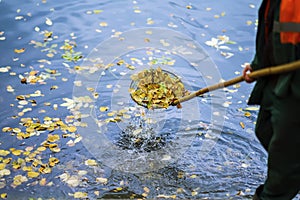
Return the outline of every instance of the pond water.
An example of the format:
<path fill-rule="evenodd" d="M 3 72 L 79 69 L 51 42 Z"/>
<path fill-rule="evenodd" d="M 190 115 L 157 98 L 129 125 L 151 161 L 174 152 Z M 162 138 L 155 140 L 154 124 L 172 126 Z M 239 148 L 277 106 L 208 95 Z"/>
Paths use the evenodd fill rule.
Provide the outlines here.
<path fill-rule="evenodd" d="M 222 80 L 227 80 L 239 75 L 245 62 L 250 62 L 253 56 L 258 2 L 253 0 L 235 1 L 231 0 L 145 1 L 109 0 L 105 1 L 69 0 L 60 1 L 34 0 L 23 2 L 12 0 L 0 0 L 1 19 L 0 28 L 0 63 L 1 93 L 0 126 L 2 131 L 0 137 L 0 195 L 9 199 L 98 199 L 136 198 L 221 199 L 250 199 L 257 186 L 263 182 L 266 174 L 266 154 L 253 133 L 258 107 L 247 107 L 247 99 L 253 85 L 242 83 L 204 95 L 183 103 L 181 110 L 174 107 L 161 110 L 148 110 L 135 104 L 132 100 L 128 91 L 131 81 L 130 76 L 149 67 L 160 67 L 181 77 L 187 90 L 194 91 Z"/>

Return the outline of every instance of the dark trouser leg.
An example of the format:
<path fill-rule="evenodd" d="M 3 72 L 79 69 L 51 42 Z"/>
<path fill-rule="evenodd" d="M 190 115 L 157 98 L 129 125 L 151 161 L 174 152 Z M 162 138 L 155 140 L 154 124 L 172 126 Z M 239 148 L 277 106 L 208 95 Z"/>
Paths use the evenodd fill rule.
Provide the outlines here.
<path fill-rule="evenodd" d="M 279 99 L 271 91 L 270 87 L 266 92 L 262 107 L 263 111 L 258 119 L 263 121 L 258 122 L 256 130 L 259 139 L 268 152 L 268 175 L 262 191 L 259 195 L 260 200 L 290 200 L 297 194 L 300 188 L 300 100 L 290 97 Z"/>

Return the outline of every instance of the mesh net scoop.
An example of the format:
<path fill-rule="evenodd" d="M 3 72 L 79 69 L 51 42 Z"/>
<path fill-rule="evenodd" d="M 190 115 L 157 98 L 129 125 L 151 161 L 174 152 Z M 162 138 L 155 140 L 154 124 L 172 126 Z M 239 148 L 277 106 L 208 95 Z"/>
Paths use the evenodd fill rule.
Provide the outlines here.
<path fill-rule="evenodd" d="M 178 76 L 171 72 L 164 70 L 159 67 L 156 68 L 146 69 L 138 73 L 131 76 L 132 82 L 131 82 L 129 91 L 132 99 L 138 104 L 149 109 L 167 108 L 172 105 L 174 101 L 190 93 L 185 89 L 184 85 Z M 179 103 L 176 107 L 180 107 Z"/>

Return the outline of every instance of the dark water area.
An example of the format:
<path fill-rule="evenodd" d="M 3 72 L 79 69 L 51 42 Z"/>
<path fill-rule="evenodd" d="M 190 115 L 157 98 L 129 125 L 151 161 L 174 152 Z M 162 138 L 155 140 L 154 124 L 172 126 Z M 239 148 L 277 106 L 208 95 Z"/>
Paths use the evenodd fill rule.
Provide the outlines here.
<path fill-rule="evenodd" d="M 14 199 L 124 199 L 132 198 L 153 199 L 251 199 L 256 187 L 264 181 L 266 174 L 266 153 L 255 137 L 254 129 L 258 108 L 247 106 L 247 100 L 253 85 L 242 83 L 204 95 L 182 104 L 182 110 L 173 107 L 163 110 L 148 110 L 135 104 L 129 94 L 130 76 L 143 69 L 149 68 L 149 62 L 155 67 L 159 66 L 181 77 L 188 91 L 194 91 L 211 84 L 240 75 L 244 62 L 251 62 L 254 50 L 258 2 L 253 0 L 235 1 L 231 0 L 193 1 L 140 1 L 112 0 L 104 1 L 68 0 L 60 1 L 32 0 L 28 1 L 0 0 L 0 84 L 0 190 L 1 198 Z"/>

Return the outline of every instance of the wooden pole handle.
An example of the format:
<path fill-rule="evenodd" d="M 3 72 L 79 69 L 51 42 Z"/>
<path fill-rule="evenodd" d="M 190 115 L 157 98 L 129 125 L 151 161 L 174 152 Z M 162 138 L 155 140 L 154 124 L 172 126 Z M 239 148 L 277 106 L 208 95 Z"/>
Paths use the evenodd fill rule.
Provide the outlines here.
<path fill-rule="evenodd" d="M 280 74 L 293 71 L 299 69 L 300 69 L 300 60 L 293 62 L 273 67 L 270 67 L 258 70 L 252 72 L 248 75 L 251 79 L 252 78 L 256 79 L 260 77 L 278 74 Z M 176 105 L 179 103 L 187 101 L 193 98 L 208 92 L 213 91 L 217 89 L 224 88 L 235 84 L 244 81 L 244 80 L 243 76 L 239 76 L 234 78 L 227 81 L 218 83 L 201 89 L 195 92 L 174 101 L 172 105 Z"/>

